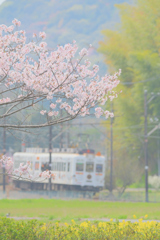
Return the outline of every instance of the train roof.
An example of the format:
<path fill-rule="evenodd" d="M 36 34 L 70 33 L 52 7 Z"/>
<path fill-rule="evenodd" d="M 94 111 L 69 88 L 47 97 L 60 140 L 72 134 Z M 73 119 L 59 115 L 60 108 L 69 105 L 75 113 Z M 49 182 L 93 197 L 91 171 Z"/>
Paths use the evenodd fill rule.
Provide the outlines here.
<path fill-rule="evenodd" d="M 15 152 L 13 155 L 27 156 L 32 155 L 47 156 L 50 154 L 48 153 L 38 153 L 24 152 Z M 52 153 L 52 155 L 59 156 L 64 156 L 62 157 L 66 156 L 70 157 L 70 156 L 74 157 L 77 156 L 81 156 L 77 153 Z"/>
<path fill-rule="evenodd" d="M 94 155 L 90 154 L 86 154 L 70 153 L 62 153 L 58 152 L 60 153 L 52 153 L 52 156 L 56 157 L 71 158 L 79 157 L 86 158 L 93 156 L 97 158 L 104 158 L 104 156 L 103 155 L 99 156 L 97 156 L 93 154 Z M 39 153 L 23 152 L 16 152 L 13 154 L 13 158 L 15 156 L 21 156 L 26 157 L 24 156 L 28 157 L 26 156 L 30 157 L 28 156 L 44 157 L 49 157 L 49 153 Z"/>

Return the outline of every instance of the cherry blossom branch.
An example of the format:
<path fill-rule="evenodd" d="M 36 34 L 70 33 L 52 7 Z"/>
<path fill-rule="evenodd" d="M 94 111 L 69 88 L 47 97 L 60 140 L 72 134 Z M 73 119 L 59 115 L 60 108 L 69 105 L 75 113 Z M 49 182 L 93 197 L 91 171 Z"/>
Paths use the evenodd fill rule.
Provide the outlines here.
<path fill-rule="evenodd" d="M 10 157 L 6 157 L 4 154 L 0 160 L 1 165 L 7 170 L 5 174 L 5 175 L 10 176 L 18 180 L 22 179 L 25 180 L 32 181 L 32 182 L 37 180 L 35 179 L 39 179 L 41 181 L 52 177 L 53 178 L 55 177 L 55 173 L 54 175 L 51 171 L 44 171 L 40 173 L 37 177 L 32 175 L 31 163 L 29 162 L 28 162 L 24 165 L 25 164 L 21 163 L 20 164 L 19 168 L 18 168 L 14 170 L 13 169 L 14 162 L 13 161 Z M 8 171 L 7 168 L 7 167 L 9 167 Z M 4 174 L 2 173 L 0 173 L 0 174 Z M 45 179 L 42 179 L 43 178 Z"/>
<path fill-rule="evenodd" d="M 71 44 L 66 44 L 63 46 L 58 46 L 56 50 L 50 52 L 47 47 L 47 43 L 43 41 L 46 36 L 44 32 L 39 33 L 39 40 L 36 35 L 37 41 L 26 42 L 25 31 L 22 30 L 14 32 L 14 26 L 20 26 L 20 21 L 13 19 L 13 25 L 8 27 L 5 25 L 0 25 L 0 72 L 2 89 L 0 90 L 0 94 L 3 98 L 0 101 L 0 110 L 5 107 L 5 113 L 1 114 L 0 118 L 6 120 L 6 124 L 0 122 L 0 127 L 13 128 L 17 129 L 45 127 L 71 120 L 78 116 L 84 117 L 89 114 L 92 108 L 95 112 L 95 116 L 99 117 L 103 115 L 107 118 L 113 116 L 113 114 L 103 110 L 104 109 L 98 105 L 105 104 L 108 99 L 112 101 L 118 94 L 112 90 L 119 84 L 118 76 L 120 75 L 120 71 L 116 73 L 112 76 L 108 75 L 101 77 L 98 75 L 99 67 L 96 65 L 91 66 L 90 60 L 85 60 L 85 58 L 88 54 L 88 50 L 84 48 L 79 52 L 79 58 L 76 56 L 78 48 L 75 41 Z M 18 113 L 23 111 L 23 115 L 28 114 L 26 109 L 38 110 L 38 104 L 44 101 L 48 101 L 45 109 L 39 109 L 39 113 L 44 116 L 44 117 L 39 124 L 26 123 L 28 117 L 24 117 L 25 121 L 24 123 L 13 124 L 12 121 L 9 121 L 11 116 L 16 117 Z M 60 109 L 62 109 L 64 115 L 60 117 Z M 11 92 L 11 97 L 6 96 Z M 33 107 L 36 103 L 37 109 Z M 45 118 L 48 120 L 44 123 Z M 47 118 L 51 116 L 51 120 Z M 99 107 L 95 108 L 96 104 Z"/>

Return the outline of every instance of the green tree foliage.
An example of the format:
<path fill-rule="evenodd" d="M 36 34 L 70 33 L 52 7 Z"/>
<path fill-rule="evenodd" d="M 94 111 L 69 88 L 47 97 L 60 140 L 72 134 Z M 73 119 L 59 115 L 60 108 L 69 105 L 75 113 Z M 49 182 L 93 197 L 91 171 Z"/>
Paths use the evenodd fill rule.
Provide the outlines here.
<path fill-rule="evenodd" d="M 121 90 L 123 91 L 115 102 L 115 114 L 116 116 L 114 126 L 114 157 L 119 160 L 125 157 L 127 149 L 128 162 L 131 159 L 137 161 L 140 159 L 144 167 L 143 161 L 144 121 L 144 89 L 148 89 L 148 97 L 151 97 L 151 92 L 156 93 L 160 91 L 160 17 L 160 1 L 156 0 L 137 0 L 131 5 L 125 3 L 116 5 L 120 13 L 121 23 L 117 25 L 116 30 L 103 30 L 104 41 L 100 42 L 100 46 L 99 51 L 103 53 L 110 72 L 113 72 L 120 68 L 122 69 L 121 84 L 118 88 L 118 91 Z M 156 97 L 148 106 L 148 124 L 149 122 L 148 131 L 152 129 L 156 123 L 150 123 L 149 118 L 160 117 L 160 97 Z M 150 138 L 149 141 L 149 162 L 150 170 L 156 171 L 157 151 L 157 140 Z M 158 132 L 154 132 L 154 137 Z"/>

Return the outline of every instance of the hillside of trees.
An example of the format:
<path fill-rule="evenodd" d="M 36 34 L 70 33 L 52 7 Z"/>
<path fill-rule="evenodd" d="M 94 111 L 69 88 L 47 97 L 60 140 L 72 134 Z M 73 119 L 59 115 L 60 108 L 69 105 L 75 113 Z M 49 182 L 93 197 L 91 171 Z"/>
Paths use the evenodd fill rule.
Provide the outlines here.
<path fill-rule="evenodd" d="M 83 1 L 77 0 L 31 0 L 5 0 L 0 7 L 0 24 L 5 24 L 10 25 L 13 19 L 16 18 L 22 22 L 22 28 L 26 30 L 28 36 L 31 38 L 33 33 L 37 33 L 40 31 L 45 31 L 47 35 L 47 39 L 46 40 L 50 48 L 55 48 L 58 44 L 62 45 L 66 43 L 71 42 L 76 39 L 78 46 L 83 47 L 89 47 L 89 43 L 93 45 L 90 53 L 93 61 L 99 63 L 103 74 L 106 70 L 106 66 L 107 65 L 103 64 L 102 55 L 98 54 L 96 50 L 98 46 L 98 43 L 102 38 L 101 30 L 108 28 L 113 29 L 115 22 L 119 22 L 119 14 L 117 10 L 114 5 L 125 1 L 121 0 L 87 0 Z M 130 2 L 132 0 L 126 0 L 126 2 Z"/>

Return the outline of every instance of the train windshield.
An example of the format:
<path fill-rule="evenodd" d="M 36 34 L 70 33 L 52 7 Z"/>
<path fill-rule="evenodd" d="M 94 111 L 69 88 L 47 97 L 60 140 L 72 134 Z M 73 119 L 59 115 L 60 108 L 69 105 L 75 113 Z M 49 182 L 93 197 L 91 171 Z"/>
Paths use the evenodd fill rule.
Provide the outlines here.
<path fill-rule="evenodd" d="M 83 171 L 84 169 L 84 164 L 82 163 L 76 163 L 76 171 Z"/>
<path fill-rule="evenodd" d="M 97 173 L 101 173 L 103 170 L 103 165 L 101 164 L 96 164 L 96 171 Z"/>
<path fill-rule="evenodd" d="M 94 170 L 94 163 L 86 163 L 86 172 L 93 172 Z"/>

